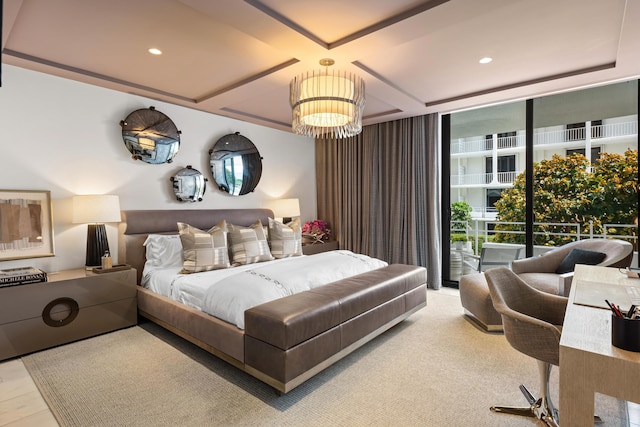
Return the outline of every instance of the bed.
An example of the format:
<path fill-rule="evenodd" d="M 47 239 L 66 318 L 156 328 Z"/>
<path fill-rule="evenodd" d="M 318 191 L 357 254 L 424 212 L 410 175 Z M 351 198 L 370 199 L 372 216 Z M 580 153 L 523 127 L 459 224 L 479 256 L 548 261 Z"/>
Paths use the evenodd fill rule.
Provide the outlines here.
<path fill-rule="evenodd" d="M 156 323 L 264 382 L 281 393 L 286 393 L 406 318 L 426 305 L 426 270 L 422 267 L 398 264 L 391 264 L 248 308 L 244 313 L 242 329 L 236 325 L 142 287 L 138 286 L 138 311 L 140 315 Z M 204 231 L 225 220 L 238 226 L 247 227 L 259 220 L 264 225 L 274 215 L 269 209 L 223 209 L 219 210 L 134 210 L 122 211 L 122 221 L 119 226 L 119 262 L 136 268 L 140 285 L 145 262 L 145 249 L 143 245 L 149 235 L 177 235 L 177 222 L 187 223 Z M 319 254 L 297 258 L 315 259 Z"/>

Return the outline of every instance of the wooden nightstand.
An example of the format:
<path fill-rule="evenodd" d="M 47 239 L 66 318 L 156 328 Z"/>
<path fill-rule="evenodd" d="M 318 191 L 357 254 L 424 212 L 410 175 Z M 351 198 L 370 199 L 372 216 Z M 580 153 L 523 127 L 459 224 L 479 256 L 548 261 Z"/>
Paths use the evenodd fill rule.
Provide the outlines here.
<path fill-rule="evenodd" d="M 96 274 L 82 268 L 48 274 L 48 282 L 11 286 L 0 288 L 0 360 L 17 356 L 131 326 L 137 324 L 136 275 L 135 269 Z"/>
<path fill-rule="evenodd" d="M 319 253 L 334 250 L 339 250 L 339 245 L 338 241 L 332 240 L 334 241 L 328 241 L 324 243 L 320 243 L 305 245 L 303 245 L 302 250 L 304 255 L 311 255 Z"/>

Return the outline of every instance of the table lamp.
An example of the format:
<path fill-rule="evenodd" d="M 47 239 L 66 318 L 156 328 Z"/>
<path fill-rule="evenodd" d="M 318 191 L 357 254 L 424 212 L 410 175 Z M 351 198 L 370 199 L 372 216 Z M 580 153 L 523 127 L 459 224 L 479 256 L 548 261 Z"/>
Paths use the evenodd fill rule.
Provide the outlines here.
<path fill-rule="evenodd" d="M 282 222 L 285 223 L 289 222 L 295 217 L 300 217 L 300 207 L 298 198 L 290 198 L 288 199 L 281 199 L 275 200 L 272 204 L 272 209 L 276 218 L 282 218 Z"/>
<path fill-rule="evenodd" d="M 121 222 L 121 217 L 119 199 L 118 195 L 78 195 L 73 197 L 73 223 L 84 223 L 88 224 L 85 267 L 89 268 L 101 266 L 101 257 L 108 252 L 110 253 L 105 225 L 108 222 Z"/>

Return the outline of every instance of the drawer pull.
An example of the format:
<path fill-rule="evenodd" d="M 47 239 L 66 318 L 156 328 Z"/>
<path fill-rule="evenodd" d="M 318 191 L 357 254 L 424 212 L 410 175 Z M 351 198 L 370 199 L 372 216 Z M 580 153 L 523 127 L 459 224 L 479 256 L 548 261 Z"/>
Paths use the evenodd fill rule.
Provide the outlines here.
<path fill-rule="evenodd" d="M 67 297 L 61 297 L 63 298 L 58 298 L 48 303 L 46 307 L 43 309 L 42 316 L 43 321 L 49 326 L 58 327 L 64 326 L 70 323 L 77 317 L 79 310 L 78 304 L 74 299 Z M 55 307 L 55 312 L 51 312 Z"/>

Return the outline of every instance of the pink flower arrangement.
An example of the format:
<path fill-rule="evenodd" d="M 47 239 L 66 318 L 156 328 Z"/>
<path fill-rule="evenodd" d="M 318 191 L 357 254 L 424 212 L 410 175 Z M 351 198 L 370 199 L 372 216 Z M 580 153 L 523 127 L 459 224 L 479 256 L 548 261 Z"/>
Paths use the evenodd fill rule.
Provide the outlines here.
<path fill-rule="evenodd" d="M 328 226 L 326 222 L 320 219 L 315 220 L 310 222 L 305 223 L 302 228 L 302 234 L 314 236 L 322 240 L 328 240 L 331 234 L 331 231 Z"/>

